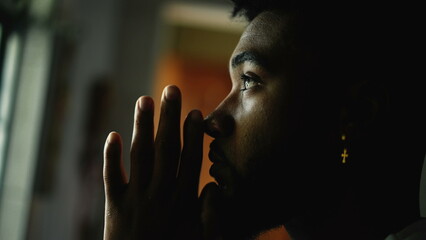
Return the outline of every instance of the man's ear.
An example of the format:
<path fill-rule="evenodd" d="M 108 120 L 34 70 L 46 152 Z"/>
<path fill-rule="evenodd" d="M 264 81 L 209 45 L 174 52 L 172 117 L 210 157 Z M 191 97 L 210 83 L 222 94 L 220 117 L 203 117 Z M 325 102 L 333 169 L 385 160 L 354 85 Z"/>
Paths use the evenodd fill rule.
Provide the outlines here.
<path fill-rule="evenodd" d="M 341 114 L 342 132 L 352 135 L 353 134 L 366 134 L 373 128 L 383 123 L 384 118 L 389 109 L 389 93 L 385 85 L 377 81 L 369 80 L 358 82 L 348 87 L 348 90 L 346 95 L 346 99 L 343 105 Z"/>

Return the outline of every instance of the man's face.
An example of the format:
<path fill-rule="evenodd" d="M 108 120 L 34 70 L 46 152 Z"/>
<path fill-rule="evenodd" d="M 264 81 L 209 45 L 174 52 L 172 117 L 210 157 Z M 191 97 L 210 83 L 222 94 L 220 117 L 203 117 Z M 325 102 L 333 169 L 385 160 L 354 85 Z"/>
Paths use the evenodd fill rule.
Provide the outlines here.
<path fill-rule="evenodd" d="M 207 119 L 207 133 L 215 138 L 210 147 L 209 156 L 213 164 L 209 172 L 217 181 L 226 204 L 239 215 L 249 214 L 251 218 L 273 218 L 274 213 L 282 221 L 282 217 L 291 217 L 298 208 L 303 207 L 315 187 L 315 171 L 320 172 L 310 160 L 314 161 L 316 156 L 308 156 L 305 150 L 316 151 L 311 148 L 325 149 L 319 141 L 322 129 L 330 130 L 322 123 L 329 122 L 325 117 L 312 117 L 314 103 L 309 98 L 309 91 L 296 69 L 304 69 L 303 61 L 298 63 L 300 52 L 294 50 L 289 33 L 288 19 L 285 15 L 271 12 L 263 12 L 252 21 L 242 35 L 232 55 L 229 66 L 232 85 L 230 93 Z"/>
<path fill-rule="evenodd" d="M 235 178 L 250 178 L 258 165 L 268 157 L 269 153 L 275 152 L 278 141 L 279 134 L 274 134 L 285 126 L 285 115 L 283 111 L 287 102 L 286 89 L 288 88 L 284 73 L 278 66 L 284 62 L 283 56 L 285 51 L 282 42 L 282 34 L 278 25 L 284 25 L 280 19 L 275 19 L 275 24 L 271 24 L 271 14 L 266 13 L 253 20 L 241 37 L 232 55 L 229 66 L 232 88 L 229 94 L 210 116 L 217 125 L 217 133 L 212 133 L 216 139 L 212 145 L 211 157 L 214 164 L 210 173 L 216 178 L 226 194 L 233 194 L 235 185 L 241 180 Z M 221 157 L 226 158 L 222 161 Z"/>
<path fill-rule="evenodd" d="M 229 94 L 217 108 L 208 118 L 208 133 L 215 138 L 211 145 L 209 156 L 213 163 L 209 173 L 217 180 L 225 201 L 232 205 L 239 205 L 243 208 L 250 207 L 250 211 L 255 211 L 263 212 L 269 216 L 268 211 L 274 209 L 276 205 L 285 203 L 286 199 L 291 199 L 284 193 L 295 194 L 291 189 L 291 183 L 303 178 L 303 173 L 299 171 L 302 164 L 297 162 L 293 159 L 287 160 L 285 155 L 291 155 L 289 148 L 294 137 L 297 132 L 298 111 L 300 106 L 295 85 L 291 79 L 290 62 L 292 52 L 286 42 L 286 18 L 282 15 L 270 12 L 264 12 L 253 20 L 242 35 L 232 55 L 229 66 L 232 83 L 232 88 Z"/>

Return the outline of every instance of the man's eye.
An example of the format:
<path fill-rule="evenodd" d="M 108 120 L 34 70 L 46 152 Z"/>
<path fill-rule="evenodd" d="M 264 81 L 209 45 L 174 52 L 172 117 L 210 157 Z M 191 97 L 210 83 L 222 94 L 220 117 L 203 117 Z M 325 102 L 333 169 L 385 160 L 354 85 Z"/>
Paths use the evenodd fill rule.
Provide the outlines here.
<path fill-rule="evenodd" d="M 256 76 L 251 76 L 244 74 L 240 77 L 243 83 L 243 88 L 239 90 L 243 91 L 247 90 L 253 87 L 257 86 L 261 84 L 260 79 Z"/>

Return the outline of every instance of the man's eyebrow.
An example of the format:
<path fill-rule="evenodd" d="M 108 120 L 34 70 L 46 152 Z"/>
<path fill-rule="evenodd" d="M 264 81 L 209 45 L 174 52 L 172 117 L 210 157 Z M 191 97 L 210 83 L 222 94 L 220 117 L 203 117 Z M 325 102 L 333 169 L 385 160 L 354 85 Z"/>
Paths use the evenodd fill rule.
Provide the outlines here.
<path fill-rule="evenodd" d="M 250 62 L 263 67 L 266 67 L 265 60 L 257 54 L 253 52 L 245 51 L 246 52 L 242 52 L 233 57 L 231 62 L 232 67 L 234 68 L 241 64 L 245 62 Z"/>

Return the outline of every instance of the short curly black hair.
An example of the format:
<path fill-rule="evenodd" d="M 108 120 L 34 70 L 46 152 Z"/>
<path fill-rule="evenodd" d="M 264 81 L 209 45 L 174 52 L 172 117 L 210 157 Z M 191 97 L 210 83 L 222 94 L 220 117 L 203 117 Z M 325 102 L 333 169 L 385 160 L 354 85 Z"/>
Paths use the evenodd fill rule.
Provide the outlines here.
<path fill-rule="evenodd" d="M 233 17 L 239 16 L 243 16 L 249 21 L 253 20 L 257 15 L 263 11 L 268 10 L 277 9 L 290 11 L 294 6 L 293 1 L 282 1 L 266 0 L 262 1 L 256 0 L 232 0 L 234 7 L 232 14 Z"/>
<path fill-rule="evenodd" d="M 333 71 L 340 69 L 344 72 L 351 72 L 363 75 L 360 69 L 347 69 L 351 66 L 357 66 L 357 63 L 362 62 L 365 69 L 378 67 L 375 60 L 381 58 L 383 61 L 383 56 L 389 54 L 389 50 L 392 46 L 390 39 L 395 39 L 394 31 L 391 24 L 389 24 L 389 20 L 393 18 L 392 12 L 387 12 L 382 9 L 380 4 L 373 1 L 362 0 L 352 1 L 330 0 L 228 0 L 233 3 L 232 18 L 243 17 L 250 22 L 263 12 L 268 11 L 275 11 L 289 16 L 291 23 L 286 26 L 287 37 L 290 37 L 295 49 L 302 49 L 312 53 L 319 57 L 321 62 L 325 63 L 326 58 L 332 62 L 328 63 L 335 66 Z"/>
<path fill-rule="evenodd" d="M 327 1 L 303 0 L 230 0 L 234 6 L 232 13 L 233 17 L 239 16 L 243 16 L 249 21 L 253 20 L 258 14 L 264 11 L 273 10 L 278 10 L 282 12 L 287 13 L 298 11 L 307 11 L 312 10 L 311 13 L 318 12 L 320 15 L 322 11 L 326 10 L 330 10 L 330 12 L 337 12 L 333 10 L 344 7 L 344 5 L 349 6 L 349 4 L 341 3 L 346 1 L 329 0 Z M 358 5 L 350 5 L 350 8 L 355 9 L 361 5 L 357 4 Z"/>
<path fill-rule="evenodd" d="M 336 64 L 343 64 L 342 59 L 350 55 L 351 61 L 355 59 L 355 55 L 359 55 L 360 52 L 356 44 L 358 36 L 352 32 L 353 26 L 360 23 L 360 18 L 352 18 L 355 8 L 348 8 L 340 3 L 333 3 L 334 0 L 325 0 L 321 1 L 309 0 L 229 0 L 233 3 L 232 18 L 243 17 L 250 22 L 263 12 L 270 11 L 275 11 L 288 16 L 287 20 L 290 24 L 286 24 L 286 45 L 298 51 L 303 51 L 302 55 L 308 55 L 322 65 L 326 64 L 335 66 L 333 72 L 336 73 Z M 339 66 L 337 69 L 343 70 L 348 64 L 345 66 Z M 317 69 L 325 69 L 324 66 L 318 66 Z M 345 47 L 350 45 L 352 46 L 350 49 Z M 332 59 L 340 59 L 338 62 Z M 349 54 L 347 51 L 353 51 Z"/>

